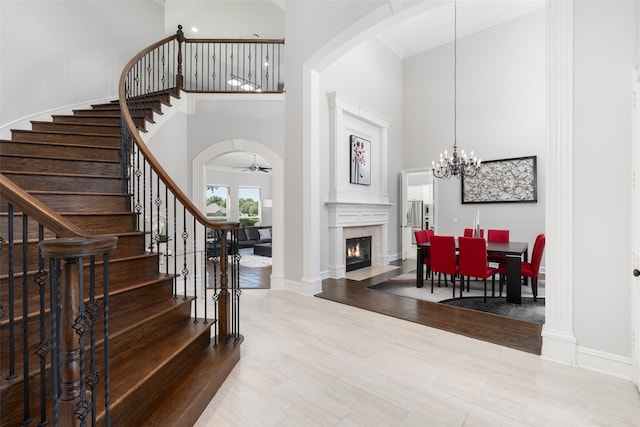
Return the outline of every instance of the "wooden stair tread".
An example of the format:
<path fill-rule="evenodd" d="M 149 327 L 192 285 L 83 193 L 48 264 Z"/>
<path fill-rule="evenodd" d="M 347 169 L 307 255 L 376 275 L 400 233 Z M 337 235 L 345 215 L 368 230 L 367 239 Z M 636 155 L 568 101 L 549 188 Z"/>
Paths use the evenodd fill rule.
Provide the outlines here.
<path fill-rule="evenodd" d="M 5 175 L 22 175 L 39 176 L 44 179 L 47 177 L 57 177 L 80 178 L 107 179 L 114 179 L 119 180 L 123 177 L 119 175 L 105 175 L 85 174 L 67 173 L 53 172 L 31 171 L 3 171 L 2 173 Z"/>
<path fill-rule="evenodd" d="M 184 379 L 179 386 L 162 395 L 161 399 L 157 401 L 156 409 L 152 412 L 147 414 L 147 418 L 138 425 L 143 426 L 181 426 L 188 427 L 193 426 L 211 400 L 240 359 L 240 346 L 244 338 L 240 337 L 239 341 L 233 345 L 228 346 L 220 345 L 216 347 L 210 346 L 202 351 L 202 354 L 197 364 L 190 366 Z"/>
<path fill-rule="evenodd" d="M 35 145 L 42 145 L 66 147 L 75 148 L 82 149 L 80 148 L 91 149 L 101 149 L 119 151 L 121 147 L 113 145 L 103 145 L 79 144 L 67 143 L 58 141 L 46 142 L 38 141 L 6 140 L 2 139 L 0 143 L 28 144 Z"/>
<path fill-rule="evenodd" d="M 121 162 L 118 160 L 98 159 L 90 158 L 73 158 L 54 156 L 40 155 L 42 154 L 34 155 L 17 154 L 7 153 L 1 153 L 0 155 L 4 157 L 26 158 L 33 159 L 57 160 L 74 161 L 90 162 L 101 163 L 109 163 L 114 164 Z"/>
<path fill-rule="evenodd" d="M 70 191 L 48 190 L 29 190 L 28 193 L 34 195 L 65 195 L 69 196 L 80 195 L 105 196 L 129 196 L 129 194 L 121 192 L 97 192 L 75 191 Z"/>

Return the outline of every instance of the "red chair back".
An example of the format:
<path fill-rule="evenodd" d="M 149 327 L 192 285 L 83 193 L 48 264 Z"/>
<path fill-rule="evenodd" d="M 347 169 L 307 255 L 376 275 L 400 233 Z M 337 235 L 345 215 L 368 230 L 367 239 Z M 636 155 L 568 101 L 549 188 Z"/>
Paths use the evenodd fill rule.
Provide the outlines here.
<path fill-rule="evenodd" d="M 544 234 L 539 234 L 536 238 L 532 252 L 531 264 L 531 268 L 533 275 L 537 278 L 542 258 L 546 242 L 546 238 Z"/>
<path fill-rule="evenodd" d="M 430 250 L 431 266 L 432 272 L 435 272 L 449 274 L 456 274 L 457 270 L 456 255 L 455 240 L 453 236 L 445 236 L 435 235 L 430 237 Z"/>
<path fill-rule="evenodd" d="M 492 242 L 502 242 L 506 243 L 510 241 L 509 238 L 509 230 L 501 230 L 489 229 L 491 230 L 487 230 L 487 241 Z"/>
<path fill-rule="evenodd" d="M 464 231 L 464 237 L 475 237 L 473 236 L 474 232 L 474 229 L 472 228 L 465 228 Z M 484 237 L 484 229 L 480 229 L 480 237 Z"/>
<path fill-rule="evenodd" d="M 426 232 L 426 230 L 416 230 L 414 232 L 416 244 L 428 243 L 428 236 Z"/>
<path fill-rule="evenodd" d="M 435 233 L 433 229 L 426 229 L 428 230 L 424 230 L 427 237 L 427 240 L 430 241 L 430 238 L 435 235 Z"/>
<path fill-rule="evenodd" d="M 459 247 L 459 263 L 461 276 L 467 276 L 483 278 L 487 276 L 487 262 L 486 242 L 484 238 L 460 237 L 458 241 Z"/>

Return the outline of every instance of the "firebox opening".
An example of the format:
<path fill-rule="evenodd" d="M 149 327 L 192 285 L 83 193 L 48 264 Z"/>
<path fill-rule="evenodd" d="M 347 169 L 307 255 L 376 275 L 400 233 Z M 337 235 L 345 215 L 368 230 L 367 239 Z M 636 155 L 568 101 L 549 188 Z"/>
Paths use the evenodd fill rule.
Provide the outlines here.
<path fill-rule="evenodd" d="M 371 244 L 372 236 L 353 238 L 346 239 L 346 270 L 347 272 L 366 267 L 371 266 Z"/>

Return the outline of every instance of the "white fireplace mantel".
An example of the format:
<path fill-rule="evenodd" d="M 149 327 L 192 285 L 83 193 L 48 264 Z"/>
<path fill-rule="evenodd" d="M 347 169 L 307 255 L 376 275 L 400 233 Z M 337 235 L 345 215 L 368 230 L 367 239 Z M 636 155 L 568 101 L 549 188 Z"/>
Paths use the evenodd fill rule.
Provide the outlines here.
<path fill-rule="evenodd" d="M 390 203 L 356 203 L 326 202 L 329 214 L 329 275 L 332 279 L 345 277 L 346 271 L 346 238 L 372 236 L 372 265 L 387 265 L 390 261 L 388 253 L 388 229 L 390 210 L 394 205 Z"/>
<path fill-rule="evenodd" d="M 331 122 L 330 137 L 330 172 L 329 189 L 326 201 L 330 239 L 329 244 L 329 274 L 331 278 L 346 277 L 346 238 L 372 236 L 372 265 L 387 265 L 390 261 L 388 253 L 388 228 L 391 209 L 394 204 L 390 203 L 387 185 L 388 179 L 388 135 L 389 121 L 366 106 L 343 97 L 334 92 L 328 95 Z M 351 183 L 349 178 L 351 138 L 352 134 L 370 142 L 370 159 L 371 181 L 369 185 L 362 185 Z"/>

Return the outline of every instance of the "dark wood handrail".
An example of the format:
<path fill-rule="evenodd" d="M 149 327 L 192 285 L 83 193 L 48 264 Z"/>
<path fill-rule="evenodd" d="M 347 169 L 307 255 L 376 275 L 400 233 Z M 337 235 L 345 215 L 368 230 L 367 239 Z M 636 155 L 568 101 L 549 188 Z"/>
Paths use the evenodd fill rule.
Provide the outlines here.
<path fill-rule="evenodd" d="M 188 39 L 183 37 L 184 42 L 195 43 L 227 43 L 250 44 L 284 44 L 286 40 L 282 39 L 216 39 L 208 39 L 192 38 Z"/>
<path fill-rule="evenodd" d="M 84 232 L 83 230 L 76 226 L 35 198 L 29 194 L 4 175 L 0 174 L 0 194 L 10 202 L 17 206 L 25 213 L 32 217 L 52 232 L 61 237 L 74 237 L 91 238 L 93 236 Z"/>
<path fill-rule="evenodd" d="M 122 72 L 119 84 L 119 103 L 123 120 L 140 151 L 168 188 L 175 195 L 177 199 L 198 222 L 208 228 L 223 230 L 232 230 L 239 227 L 239 222 L 215 222 L 208 219 L 192 202 L 172 179 L 144 142 L 138 131 L 133 119 L 127 103 L 126 92 L 126 80 L 127 76 L 135 64 L 148 53 L 164 44 L 174 40 L 185 40 L 180 29 L 177 34 L 166 38 L 140 51 L 135 57 L 131 59 Z"/>

